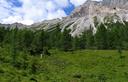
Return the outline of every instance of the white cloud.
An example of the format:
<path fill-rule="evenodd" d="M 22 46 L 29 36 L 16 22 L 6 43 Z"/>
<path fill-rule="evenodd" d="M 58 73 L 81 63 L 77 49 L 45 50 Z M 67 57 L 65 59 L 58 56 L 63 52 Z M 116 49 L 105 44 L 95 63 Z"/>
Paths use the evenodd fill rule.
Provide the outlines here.
<path fill-rule="evenodd" d="M 5 24 L 9 23 L 9 24 L 17 22 L 29 25 L 33 23 L 38 22 L 49 19 L 60 18 L 66 16 L 66 14 L 63 9 L 64 8 L 70 5 L 70 2 L 76 6 L 78 6 L 84 3 L 87 0 L 20 0 L 18 1 L 22 2 L 22 7 L 12 7 L 13 4 L 11 2 L 7 2 L 10 0 L 0 0 L 0 23 L 7 23 Z"/>
<path fill-rule="evenodd" d="M 49 19 L 60 18 L 66 16 L 66 13 L 61 9 L 60 9 L 55 12 L 49 12 L 48 15 L 47 19 L 48 19 L 51 20 Z"/>
<path fill-rule="evenodd" d="M 66 13 L 61 9 L 65 7 L 68 6 L 69 2 L 68 4 L 68 0 L 61 0 L 63 1 L 57 0 L 19 0 L 23 3 L 22 7 L 11 7 L 12 4 L 8 2 L 6 1 L 8 0 L 0 0 L 0 22 L 3 23 L 7 23 L 5 24 L 9 23 L 9 24 L 17 22 L 29 25 L 36 22 L 42 21 L 47 19 L 60 18 L 66 16 Z"/>
<path fill-rule="evenodd" d="M 2 23 L 7 24 L 15 23 L 16 22 L 28 25 L 33 24 L 35 22 L 32 20 L 26 20 L 28 19 L 25 20 L 23 19 L 19 16 L 9 16 L 8 18 L 2 19 Z"/>
<path fill-rule="evenodd" d="M 11 11 L 7 10 L 11 8 L 9 4 L 10 3 L 8 3 L 4 0 L 0 0 L 0 19 L 4 18 L 9 16 L 11 14 L 9 14 L 10 12 Z"/>
<path fill-rule="evenodd" d="M 84 3 L 86 0 L 70 0 L 70 2 L 76 6 L 78 6 Z"/>
<path fill-rule="evenodd" d="M 64 8 L 62 7 L 67 7 L 69 4 L 69 0 L 54 0 L 55 2 L 58 6 Z"/>
<path fill-rule="evenodd" d="M 46 8 L 48 11 L 49 12 L 55 11 L 58 7 L 57 7 L 53 1 L 48 1 L 46 4 Z"/>

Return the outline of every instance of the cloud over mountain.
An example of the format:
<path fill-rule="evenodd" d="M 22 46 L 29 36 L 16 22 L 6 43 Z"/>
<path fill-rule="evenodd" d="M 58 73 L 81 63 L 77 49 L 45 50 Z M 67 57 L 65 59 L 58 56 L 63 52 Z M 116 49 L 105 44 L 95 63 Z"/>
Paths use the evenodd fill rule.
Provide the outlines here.
<path fill-rule="evenodd" d="M 0 0 L 0 23 L 11 24 L 9 23 L 14 23 L 16 22 L 25 24 L 29 25 L 35 23 L 35 22 L 39 22 L 45 20 L 51 19 L 64 17 L 68 15 L 67 13 L 70 13 L 74 8 L 74 6 L 78 6 L 85 2 L 87 0 Z"/>

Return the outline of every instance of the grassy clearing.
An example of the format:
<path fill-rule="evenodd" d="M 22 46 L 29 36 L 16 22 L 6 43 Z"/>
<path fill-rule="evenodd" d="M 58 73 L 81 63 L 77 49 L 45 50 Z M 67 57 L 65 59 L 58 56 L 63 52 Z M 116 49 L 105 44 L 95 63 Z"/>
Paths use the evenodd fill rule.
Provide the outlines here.
<path fill-rule="evenodd" d="M 122 55 L 123 57 L 121 58 L 116 50 L 83 50 L 71 52 L 64 52 L 53 50 L 49 51 L 53 54 L 50 56 L 45 56 L 42 58 L 38 57 L 40 56 L 36 56 L 24 55 L 26 54 L 22 52 L 18 54 L 17 55 L 17 64 L 15 67 L 11 65 L 10 60 L 11 62 L 11 56 L 6 52 L 8 51 L 4 49 L 0 49 L 0 82 L 44 82 L 127 82 L 128 80 L 128 51 L 123 51 Z"/>

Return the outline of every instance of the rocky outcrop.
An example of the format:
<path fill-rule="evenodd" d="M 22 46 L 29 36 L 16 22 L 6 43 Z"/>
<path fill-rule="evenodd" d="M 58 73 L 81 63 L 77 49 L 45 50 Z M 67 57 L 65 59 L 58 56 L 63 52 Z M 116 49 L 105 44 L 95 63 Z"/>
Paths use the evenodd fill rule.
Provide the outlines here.
<path fill-rule="evenodd" d="M 31 25 L 30 27 L 33 29 L 41 29 L 48 30 L 54 28 L 56 25 L 61 23 L 62 21 L 62 19 L 54 19 L 52 20 L 47 20 L 37 23 Z"/>

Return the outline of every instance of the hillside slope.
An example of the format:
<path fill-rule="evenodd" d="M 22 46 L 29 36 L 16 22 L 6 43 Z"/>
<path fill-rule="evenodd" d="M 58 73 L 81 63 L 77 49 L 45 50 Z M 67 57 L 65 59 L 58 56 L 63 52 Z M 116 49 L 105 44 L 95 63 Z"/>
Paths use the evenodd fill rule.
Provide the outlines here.
<path fill-rule="evenodd" d="M 63 32 L 63 29 L 69 27 L 67 28 L 72 30 L 71 31 L 72 36 L 78 35 L 82 33 L 84 31 L 90 28 L 90 26 L 93 27 L 94 31 L 96 31 L 96 26 L 95 22 L 99 23 L 96 25 L 99 25 L 101 23 L 106 23 L 119 21 L 119 22 L 123 23 L 123 21 L 128 21 L 128 1 L 126 0 L 108 0 L 98 1 L 100 2 L 94 1 L 89 0 L 87 1 L 82 5 L 76 8 L 71 14 L 71 15 L 62 19 L 56 19 L 48 21 L 44 21 L 40 23 L 34 24 L 33 23 L 32 28 L 34 25 L 34 29 L 35 27 L 39 27 L 35 29 L 42 29 L 40 28 L 46 29 L 46 30 L 50 28 L 50 29 L 54 27 L 56 24 L 60 24 Z"/>

